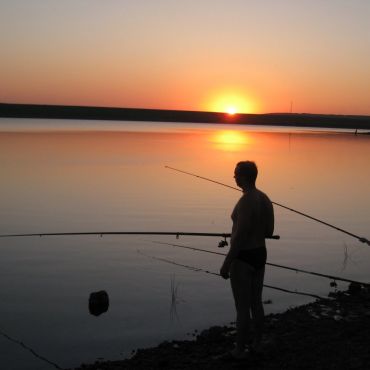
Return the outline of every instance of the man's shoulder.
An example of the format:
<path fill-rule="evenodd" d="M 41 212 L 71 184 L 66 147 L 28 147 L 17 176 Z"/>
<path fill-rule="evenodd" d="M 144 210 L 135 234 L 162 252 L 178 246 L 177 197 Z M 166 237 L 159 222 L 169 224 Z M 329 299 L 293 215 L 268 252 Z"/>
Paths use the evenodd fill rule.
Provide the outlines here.
<path fill-rule="evenodd" d="M 258 189 L 257 188 L 259 195 L 263 201 L 271 203 L 271 201 L 268 195 L 264 192 Z"/>
<path fill-rule="evenodd" d="M 258 202 L 262 200 L 263 201 L 269 199 L 267 195 L 263 192 L 257 188 L 253 190 L 243 194 L 239 201 L 240 204 L 246 204 Z"/>
<path fill-rule="evenodd" d="M 256 201 L 264 201 L 271 202 L 271 201 L 267 194 L 257 188 L 253 190 L 253 191 L 245 193 L 242 195 L 238 202 L 238 204 L 247 204 L 251 202 L 251 201 L 255 202 Z"/>
<path fill-rule="evenodd" d="M 251 201 L 251 197 L 246 193 L 243 193 L 243 194 L 238 201 L 236 206 L 239 208 L 247 207 L 249 206 Z"/>

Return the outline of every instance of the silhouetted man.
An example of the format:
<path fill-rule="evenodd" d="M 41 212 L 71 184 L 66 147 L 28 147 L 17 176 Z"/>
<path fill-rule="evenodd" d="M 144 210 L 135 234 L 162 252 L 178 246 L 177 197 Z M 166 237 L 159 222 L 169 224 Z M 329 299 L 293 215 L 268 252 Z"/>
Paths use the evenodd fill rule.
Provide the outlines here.
<path fill-rule="evenodd" d="M 266 260 L 267 256 L 265 238 L 272 236 L 274 228 L 274 215 L 272 203 L 266 194 L 256 188 L 255 184 L 258 172 L 256 164 L 250 161 L 244 161 L 237 164 L 235 169 L 234 176 L 237 185 L 243 190 L 243 194 L 237 203 L 231 215 L 233 223 L 230 249 L 220 270 L 221 276 L 226 279 L 230 277 L 237 315 L 236 324 L 237 331 L 236 346 L 231 355 L 236 358 L 243 358 L 246 354 L 245 349 L 247 344 L 251 344 L 251 349 L 258 351 L 261 343 L 264 315 L 262 300 L 262 293 Z M 251 331 L 251 321 L 254 325 L 254 335 Z"/>

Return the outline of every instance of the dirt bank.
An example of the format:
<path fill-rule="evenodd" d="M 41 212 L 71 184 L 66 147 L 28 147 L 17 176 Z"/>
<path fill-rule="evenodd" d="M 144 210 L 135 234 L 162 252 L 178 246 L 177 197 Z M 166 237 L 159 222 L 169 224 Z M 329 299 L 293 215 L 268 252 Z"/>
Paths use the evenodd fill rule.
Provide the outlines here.
<path fill-rule="evenodd" d="M 83 370 L 156 369 L 205 369 L 219 370 L 244 368 L 253 369 L 326 369 L 347 369 L 370 369 L 370 290 L 356 286 L 346 292 L 338 292 L 334 294 L 328 300 L 319 300 L 310 304 L 291 309 L 281 314 L 272 314 L 266 317 L 263 354 L 259 355 L 252 355 L 245 360 L 236 362 L 225 359 L 223 355 L 233 348 L 235 327 L 213 327 L 201 333 L 192 341 L 181 341 L 165 342 L 154 348 L 144 349 L 139 349 L 131 359 L 120 361 L 99 362 L 89 365 L 82 365 L 76 369 Z"/>

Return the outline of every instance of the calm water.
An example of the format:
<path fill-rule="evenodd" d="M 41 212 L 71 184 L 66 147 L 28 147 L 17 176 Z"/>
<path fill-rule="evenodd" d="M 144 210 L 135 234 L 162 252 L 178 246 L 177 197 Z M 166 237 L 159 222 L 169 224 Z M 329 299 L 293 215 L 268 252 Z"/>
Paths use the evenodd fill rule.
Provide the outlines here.
<path fill-rule="evenodd" d="M 121 123 L 77 121 L 0 119 L 0 163 L 1 167 L 0 202 L 0 234 L 13 233 L 139 230 L 146 231 L 230 232 L 230 212 L 241 193 L 164 169 L 167 164 L 233 185 L 233 170 L 236 162 L 247 159 L 256 160 L 260 171 L 258 186 L 270 195 L 272 200 L 300 210 L 369 239 L 370 209 L 369 184 L 370 137 L 335 132 L 258 128 L 183 124 Z M 63 367 L 71 367 L 100 358 L 119 359 L 127 357 L 134 348 L 155 345 L 164 340 L 191 338 L 187 333 L 217 324 L 227 324 L 235 319 L 229 284 L 222 279 L 199 272 L 194 272 L 143 256 L 137 251 L 218 272 L 222 261 L 221 257 L 160 245 L 152 241 L 175 243 L 219 251 L 217 238 L 134 236 L 76 237 L 59 237 L 0 239 L 0 347 L 0 361 L 6 369 L 50 369 L 54 368 L 6 338 L 4 334 L 24 343 L 36 352 Z M 268 261 L 369 282 L 370 248 L 343 234 L 275 206 L 277 232 L 282 240 L 268 242 Z M 328 280 L 269 267 L 266 273 L 266 284 L 323 295 L 327 295 L 331 288 Z M 279 312 L 290 306 L 309 301 L 306 297 L 264 289 L 264 299 L 271 299 L 273 303 L 265 306 L 266 312 Z M 111 298 L 108 312 L 98 317 L 88 314 L 88 299 L 90 292 L 105 289 Z M 177 287 L 176 313 L 171 305 L 171 280 Z"/>

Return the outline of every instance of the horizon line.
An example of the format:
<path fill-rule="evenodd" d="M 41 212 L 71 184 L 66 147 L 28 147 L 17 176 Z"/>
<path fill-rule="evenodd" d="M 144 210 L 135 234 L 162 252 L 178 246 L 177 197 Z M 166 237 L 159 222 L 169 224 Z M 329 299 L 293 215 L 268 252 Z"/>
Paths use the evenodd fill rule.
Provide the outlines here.
<path fill-rule="evenodd" d="M 33 103 L 28 103 L 0 102 L 0 106 L 15 106 L 24 107 L 28 106 L 33 107 L 45 107 L 68 108 L 84 108 L 88 109 L 91 108 L 116 110 L 131 110 L 144 111 L 167 112 L 180 112 L 213 114 L 217 114 L 231 116 L 243 116 L 247 115 L 251 116 L 272 115 L 286 115 L 290 116 L 297 115 L 322 116 L 354 117 L 363 117 L 370 118 L 370 113 L 369 115 L 363 114 L 350 114 L 328 113 L 295 112 L 274 112 L 254 113 L 236 112 L 232 114 L 224 111 L 212 111 L 200 110 L 178 109 L 156 108 L 131 107 L 113 106 L 91 105 L 83 105 L 61 104 Z"/>

